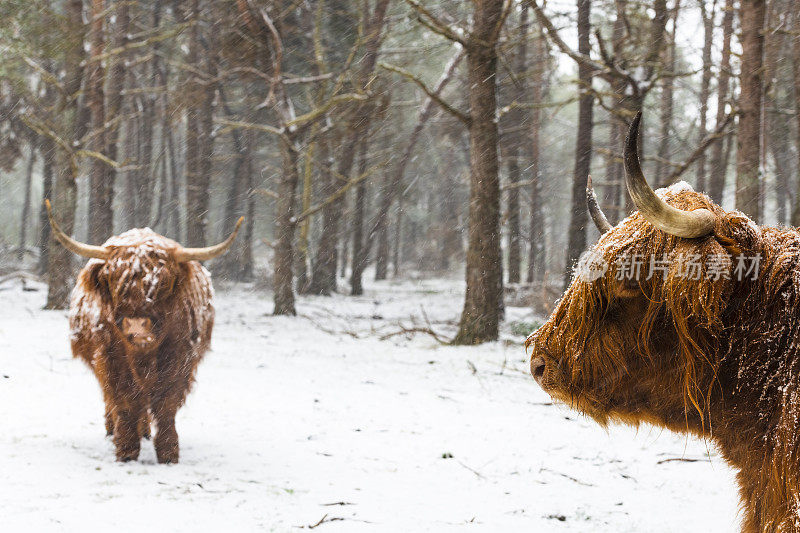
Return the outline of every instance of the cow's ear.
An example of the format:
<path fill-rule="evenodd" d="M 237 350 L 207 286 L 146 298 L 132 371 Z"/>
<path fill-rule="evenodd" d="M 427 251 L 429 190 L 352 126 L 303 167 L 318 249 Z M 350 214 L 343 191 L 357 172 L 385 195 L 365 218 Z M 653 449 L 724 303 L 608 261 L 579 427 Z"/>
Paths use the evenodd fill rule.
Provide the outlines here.
<path fill-rule="evenodd" d="M 88 271 L 89 280 L 90 279 L 93 286 L 103 289 L 105 294 L 108 286 L 108 282 L 105 273 L 105 262 L 93 262 L 85 267 Z"/>

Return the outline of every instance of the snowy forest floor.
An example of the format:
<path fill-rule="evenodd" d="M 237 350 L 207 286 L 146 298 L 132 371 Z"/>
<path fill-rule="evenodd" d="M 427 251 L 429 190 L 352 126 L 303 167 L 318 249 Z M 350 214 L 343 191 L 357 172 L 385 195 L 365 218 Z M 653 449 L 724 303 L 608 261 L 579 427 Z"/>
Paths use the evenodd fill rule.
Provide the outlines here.
<path fill-rule="evenodd" d="M 271 316 L 271 295 L 247 285 L 217 286 L 217 316 L 211 351 L 199 367 L 196 386 L 177 418 L 182 451 L 180 465 L 158 466 L 151 442 L 144 441 L 139 462 L 115 463 L 112 442 L 104 437 L 103 406 L 99 389 L 89 369 L 69 355 L 67 312 L 42 311 L 47 287 L 33 284 L 34 291 L 23 291 L 17 281 L 0 286 L 0 407 L 0 527 L 4 531 L 146 530 L 153 525 L 159 531 L 297 531 L 314 527 L 321 531 L 650 531 L 737 531 L 739 518 L 733 474 L 710 444 L 650 427 L 601 429 L 592 421 L 550 401 L 528 374 L 520 323 L 536 320 L 528 309 L 508 308 L 501 341 L 476 347 L 446 347 L 427 334 L 388 336 L 406 326 L 431 327 L 449 337 L 454 331 L 464 294 L 460 280 L 437 280 L 367 283 L 366 296 L 299 297 L 297 318 Z"/>

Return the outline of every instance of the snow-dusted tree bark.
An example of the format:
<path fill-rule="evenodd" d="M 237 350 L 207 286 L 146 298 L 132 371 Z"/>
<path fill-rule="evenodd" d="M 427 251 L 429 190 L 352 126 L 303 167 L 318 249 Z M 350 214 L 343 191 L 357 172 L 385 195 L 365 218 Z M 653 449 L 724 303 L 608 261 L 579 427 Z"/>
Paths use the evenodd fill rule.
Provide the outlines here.
<path fill-rule="evenodd" d="M 699 100 L 700 100 L 698 139 L 702 141 L 706 136 L 708 129 L 708 102 L 710 95 L 710 85 L 712 74 L 712 51 L 714 32 L 714 21 L 716 13 L 717 0 L 712 0 L 710 8 L 707 4 L 707 0 L 699 0 L 699 4 L 704 31 L 704 43 L 702 53 L 702 74 Z M 697 163 L 697 190 L 704 191 L 708 190 L 707 161 L 707 156 L 704 151 Z M 674 42 L 672 46 L 674 61 Z M 675 32 L 673 30 L 673 42 Z M 675 9 L 677 13 L 677 3 Z"/>
<path fill-rule="evenodd" d="M 794 108 L 796 120 L 796 126 L 795 149 L 797 153 L 797 173 L 795 177 L 795 196 L 792 208 L 791 219 L 791 225 L 796 226 L 800 226 L 800 39 L 794 37 L 791 59 L 792 57 L 792 63 L 794 83 Z M 792 5 L 793 9 L 792 28 L 795 33 L 800 32 L 800 13 L 797 12 L 800 7 L 800 0 L 793 0 Z"/>
<path fill-rule="evenodd" d="M 39 149 L 42 159 L 42 200 L 39 209 L 39 233 L 38 238 L 39 258 L 37 268 L 38 275 L 44 275 L 48 269 L 50 246 L 50 229 L 44 201 L 53 197 L 53 171 L 55 151 L 56 149 L 52 139 L 43 136 L 39 143 Z M 54 89 L 45 89 L 51 91 Z"/>
<path fill-rule="evenodd" d="M 592 82 L 592 70 L 589 64 L 578 62 L 579 84 L 578 88 L 579 96 L 578 127 L 576 139 L 575 160 L 571 191 L 571 207 L 564 284 L 567 285 L 571 276 L 571 267 L 585 248 L 587 215 L 585 204 L 585 188 L 590 169 L 592 149 L 593 108 L 594 96 L 591 88 Z M 591 0 L 578 0 L 578 53 L 588 56 L 590 50 L 591 18 Z"/>
<path fill-rule="evenodd" d="M 734 0 L 726 0 L 722 21 L 723 37 L 720 66 L 718 78 L 716 124 L 717 128 L 725 119 L 725 110 L 729 98 L 731 70 L 731 40 L 733 32 L 734 6 Z M 725 182 L 728 160 L 724 139 L 720 138 L 713 143 L 710 160 L 710 172 L 708 193 L 715 202 L 721 203 Z"/>
<path fill-rule="evenodd" d="M 676 64 L 676 45 L 675 38 L 680 4 L 677 0 L 671 12 L 672 28 L 668 36 L 668 41 L 664 49 L 663 55 L 664 67 L 667 71 L 667 75 L 662 80 L 660 132 L 655 169 L 655 181 L 662 187 L 667 185 L 666 180 L 669 175 L 668 162 L 670 158 L 671 148 L 670 141 L 672 137 L 674 106 L 674 76 Z M 701 139 L 705 136 L 705 112 L 701 105 L 700 128 L 702 132 Z"/>
<path fill-rule="evenodd" d="M 740 94 L 738 102 L 739 112 L 739 122 L 737 138 L 736 208 L 751 216 L 756 220 L 760 220 L 761 168 L 762 114 L 764 36 L 763 34 L 766 8 L 766 0 L 741 0 L 739 9 L 742 31 L 741 35 L 742 53 L 740 81 Z"/>
<path fill-rule="evenodd" d="M 365 219 L 368 208 L 367 203 L 367 186 L 363 180 L 357 187 L 352 219 L 352 257 L 351 280 L 351 295 L 355 296 L 363 294 L 362 276 L 367 263 L 367 256 L 369 249 L 368 244 L 364 242 L 364 231 Z M 358 174 L 362 176 L 367 170 L 367 151 L 369 144 L 369 135 L 363 135 L 359 149 Z"/>
<path fill-rule="evenodd" d="M 503 2 L 496 0 L 475 0 L 471 31 L 466 44 L 469 98 L 470 172 L 469 233 L 466 270 L 466 292 L 464 306 L 454 344 L 476 344 L 497 339 L 502 301 L 502 268 L 500 244 L 500 193 L 498 169 L 498 134 L 496 116 L 497 41 L 503 20 Z"/>
<path fill-rule="evenodd" d="M 211 157 L 213 146 L 211 132 L 213 125 L 213 103 L 215 88 L 208 78 L 214 75 L 208 71 L 214 62 L 210 60 L 210 51 L 205 49 L 202 43 L 200 20 L 200 0 L 192 0 L 187 18 L 192 24 L 190 28 L 187 61 L 191 68 L 187 85 L 188 97 L 186 125 L 186 167 L 185 171 L 186 193 L 186 245 L 192 247 L 200 247 L 205 246 L 207 235 Z"/>
<path fill-rule="evenodd" d="M 107 150 L 107 141 L 105 105 L 105 73 L 101 57 L 105 47 L 104 20 L 105 0 L 92 0 L 90 13 L 90 40 L 91 50 L 86 70 L 87 78 L 86 82 L 87 104 L 91 112 L 92 148 L 100 154 Z M 113 195 L 113 175 L 106 162 L 94 157 L 90 163 L 88 227 L 89 225 L 89 243 L 98 245 L 103 243 L 113 232 L 113 213 L 112 209 Z"/>
<path fill-rule="evenodd" d="M 541 162 L 541 133 L 543 122 L 544 88 L 547 76 L 546 65 L 547 48 L 545 38 L 540 29 L 538 29 L 533 41 L 533 57 L 531 73 L 531 116 L 528 148 L 529 152 L 531 184 L 529 188 L 530 199 L 529 240 L 527 278 L 528 282 L 540 281 L 544 278 L 546 269 L 545 224 L 543 213 L 543 206 Z M 579 84 L 591 86 L 591 74 L 583 71 L 579 70 Z M 584 92 L 582 92 L 579 101 L 579 120 L 585 120 Z M 590 28 L 582 26 L 585 22 L 582 14 L 579 18 L 581 39 L 584 31 L 588 32 Z M 578 136 L 586 134 L 579 123 Z M 586 155 L 591 158 L 591 139 Z M 589 108 L 591 116 L 591 93 L 589 93 Z M 570 222 L 570 239 L 572 234 L 572 226 Z"/>
<path fill-rule="evenodd" d="M 502 124 L 510 130 L 503 135 L 508 183 L 506 210 L 508 248 L 507 246 L 508 260 L 507 274 L 509 283 L 519 283 L 521 275 L 520 196 L 520 187 L 517 186 L 522 177 L 521 155 L 526 152 L 522 147 L 526 134 L 521 128 L 527 121 L 525 119 L 529 112 L 521 107 L 529 94 L 526 71 L 528 67 L 528 8 L 526 4 L 520 13 L 519 30 L 520 37 L 516 48 L 512 66 L 515 79 L 511 81 L 513 89 L 511 95 L 513 99 L 510 105 L 516 105 L 507 114 Z M 534 80 L 533 84 L 538 84 L 539 80 Z"/>
<path fill-rule="evenodd" d="M 37 148 L 34 136 L 31 136 L 30 150 L 26 166 L 24 188 L 24 198 L 20 218 L 20 228 L 19 245 L 17 257 L 21 261 L 25 254 L 28 228 L 31 222 L 31 200 L 33 176 L 33 170 L 36 159 Z"/>
<path fill-rule="evenodd" d="M 786 34 L 778 29 L 788 25 L 791 6 L 786 0 L 772 0 L 768 8 L 765 41 L 765 100 L 764 104 L 765 136 L 764 141 L 767 151 L 771 153 L 775 171 L 773 192 L 776 204 L 776 216 L 778 224 L 786 224 L 787 217 L 788 184 L 793 162 L 791 136 L 791 117 L 784 111 L 792 107 L 793 92 L 792 88 L 793 82 L 790 62 L 781 59 L 791 57 L 791 42 L 787 43 Z"/>
<path fill-rule="evenodd" d="M 78 139 L 82 126 L 79 119 L 78 96 L 80 90 L 82 74 L 81 62 L 84 58 L 83 44 L 84 28 L 82 14 L 83 0 L 64 0 L 64 10 L 70 30 L 69 34 L 61 45 L 64 77 L 63 82 L 63 92 L 59 93 L 55 116 L 59 119 L 59 132 L 64 139 Z M 76 181 L 78 170 L 72 147 L 58 146 L 55 152 L 54 174 L 52 204 L 60 225 L 64 232 L 70 234 L 73 230 L 76 205 Z M 51 236 L 49 245 L 47 309 L 63 309 L 68 306 L 70 289 L 73 283 L 73 253 L 61 246 Z"/>

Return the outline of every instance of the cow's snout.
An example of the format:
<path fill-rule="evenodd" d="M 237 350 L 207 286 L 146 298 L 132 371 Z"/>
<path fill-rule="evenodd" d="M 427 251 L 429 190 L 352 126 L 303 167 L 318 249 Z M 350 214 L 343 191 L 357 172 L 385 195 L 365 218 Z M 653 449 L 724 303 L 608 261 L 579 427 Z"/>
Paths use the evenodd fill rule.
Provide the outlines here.
<path fill-rule="evenodd" d="M 534 378 L 539 385 L 543 387 L 543 379 L 545 371 L 546 365 L 545 360 L 540 356 L 536 356 L 531 359 L 530 369 L 531 367 L 531 373 Z"/>

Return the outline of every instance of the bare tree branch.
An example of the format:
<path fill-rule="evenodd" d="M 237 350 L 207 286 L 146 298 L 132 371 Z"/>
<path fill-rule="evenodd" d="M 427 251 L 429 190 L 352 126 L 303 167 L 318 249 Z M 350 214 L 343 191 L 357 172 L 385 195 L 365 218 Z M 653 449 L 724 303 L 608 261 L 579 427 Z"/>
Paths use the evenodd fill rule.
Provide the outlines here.
<path fill-rule="evenodd" d="M 406 0 L 406 3 L 412 7 L 418 15 L 418 21 L 423 25 L 432 31 L 446 38 L 459 43 L 466 48 L 468 44 L 466 39 L 459 35 L 451 28 L 440 20 L 427 9 L 421 5 L 415 0 Z"/>
<path fill-rule="evenodd" d="M 372 175 L 376 170 L 385 166 L 388 162 L 388 160 L 380 163 L 368 169 L 361 175 L 348 181 L 345 185 L 329 196 L 322 202 L 306 210 L 294 218 L 293 222 L 296 224 L 301 222 L 311 216 L 312 216 L 329 204 L 337 200 L 347 192 L 351 188 Z"/>
<path fill-rule="evenodd" d="M 401 75 L 417 84 L 429 98 L 439 104 L 442 108 L 465 124 L 468 128 L 471 122 L 471 118 L 469 115 L 457 110 L 441 98 L 437 91 L 431 89 L 420 79 L 408 71 L 399 67 L 382 62 L 378 65 L 382 68 Z"/>
<path fill-rule="evenodd" d="M 665 179 L 665 183 L 671 183 L 680 177 L 705 151 L 712 143 L 724 135 L 724 131 L 736 115 L 738 114 L 738 110 L 733 110 L 715 129 L 715 130 L 705 137 L 692 154 L 681 164 Z"/>

